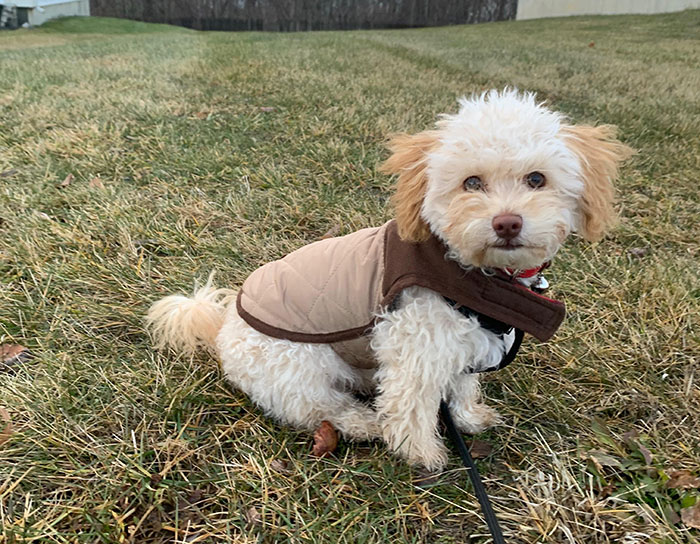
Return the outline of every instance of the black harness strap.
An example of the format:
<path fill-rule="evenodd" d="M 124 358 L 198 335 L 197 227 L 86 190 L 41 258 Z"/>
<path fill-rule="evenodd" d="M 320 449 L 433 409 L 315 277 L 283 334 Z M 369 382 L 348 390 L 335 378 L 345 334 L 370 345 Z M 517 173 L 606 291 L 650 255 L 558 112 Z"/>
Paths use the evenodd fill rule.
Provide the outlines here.
<path fill-rule="evenodd" d="M 500 370 L 508 365 L 513 362 L 522 343 L 524 336 L 524 332 L 519 329 L 515 329 L 515 336 L 514 341 L 509 351 L 506 353 L 497 367 L 494 367 L 484 370 L 484 372 L 490 372 Z"/>
<path fill-rule="evenodd" d="M 504 368 L 512 362 L 513 362 L 522 343 L 524 336 L 524 332 L 498 320 L 477 312 L 465 306 L 459 304 L 455 301 L 447 297 L 443 297 L 447 303 L 465 317 L 476 317 L 481 327 L 486 329 L 502 338 L 515 329 L 515 336 L 514 341 L 510 349 L 504 355 L 498 366 L 484 370 L 483 372 L 490 372 L 500 370 Z"/>

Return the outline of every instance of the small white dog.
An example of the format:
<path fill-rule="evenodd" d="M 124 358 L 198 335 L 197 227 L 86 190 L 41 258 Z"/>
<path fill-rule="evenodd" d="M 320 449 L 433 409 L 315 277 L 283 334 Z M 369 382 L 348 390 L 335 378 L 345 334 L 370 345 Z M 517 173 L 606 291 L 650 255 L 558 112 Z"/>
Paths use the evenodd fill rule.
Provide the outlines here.
<path fill-rule="evenodd" d="M 513 342 L 513 333 L 484 325 L 484 315 L 526 330 L 508 311 L 508 301 L 524 298 L 529 305 L 536 296 L 516 282 L 533 288 L 542 266 L 551 260 L 569 234 L 576 231 L 587 240 L 597 240 L 613 222 L 613 183 L 619 164 L 632 151 L 615 139 L 614 126 L 573 126 L 560 115 L 537 103 L 533 95 L 505 89 L 462 100 L 457 114 L 442 116 L 435 130 L 394 136 L 390 143 L 391 154 L 384 171 L 399 175 L 395 196 L 396 220 L 387 225 L 308 246 L 256 271 L 243 286 L 234 305 L 235 292 L 206 285 L 190 298 L 172 295 L 152 305 L 147 318 L 158 347 L 171 346 L 186 353 L 204 347 L 219 356 L 227 378 L 270 415 L 295 426 L 313 430 L 326 419 L 347 437 L 363 439 L 382 437 L 391 449 L 410 461 L 437 471 L 447 462 L 446 450 L 437 432 L 440 399 L 445 398 L 460 429 L 475 433 L 499 421 L 497 413 L 481 402 L 478 371 L 496 369 Z M 487 291 L 473 297 L 462 286 L 460 274 L 480 280 L 502 275 L 505 270 L 513 280 L 494 313 Z M 376 393 L 372 406 L 353 395 L 357 391 Z M 523 320 L 536 319 L 540 311 L 526 305 Z M 555 318 L 542 336 L 546 339 L 560 322 Z M 505 281 L 488 279 L 484 285 Z M 476 312 L 460 311 L 466 305 Z"/>

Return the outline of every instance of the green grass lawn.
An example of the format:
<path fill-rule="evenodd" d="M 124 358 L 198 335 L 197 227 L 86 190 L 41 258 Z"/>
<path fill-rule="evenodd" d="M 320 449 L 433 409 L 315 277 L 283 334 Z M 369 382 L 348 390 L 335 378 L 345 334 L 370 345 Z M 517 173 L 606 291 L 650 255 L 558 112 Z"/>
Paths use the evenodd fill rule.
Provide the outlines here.
<path fill-rule="evenodd" d="M 505 424 L 479 437 L 494 447 L 480 466 L 509 543 L 700 543 L 700 533 L 677 518 L 698 499 L 698 490 L 668 487 L 671 472 L 700 468 L 700 189 L 700 10 L 660 16 L 591 17 L 410 30 L 291 34 L 207 33 L 108 19 L 67 19 L 38 29 L 0 32 L 0 344 L 28 345 L 36 359 L 0 371 L 0 405 L 10 415 L 15 432 L 0 449 L 0 542 L 171 542 L 490 543 L 467 478 L 454 456 L 450 470 L 428 483 L 378 443 L 342 444 L 333 459 L 310 459 L 310 436 L 276 424 L 225 383 L 215 361 L 203 355 L 195 360 L 152 352 L 141 321 L 150 303 L 168 293 L 186 290 L 216 268 L 220 286 L 238 286 L 253 269 L 335 229 L 341 234 L 386 221 L 392 181 L 378 172 L 388 132 L 427 129 L 441 112 L 454 111 L 458 96 L 507 85 L 534 91 L 576 122 L 618 124 L 622 140 L 638 150 L 619 181 L 620 225 L 597 246 L 571 239 L 549 273 L 554 295 L 568 303 L 569 316 L 553 342 L 528 341 L 517 363 L 486 380 L 486 399 L 504 415 Z"/>

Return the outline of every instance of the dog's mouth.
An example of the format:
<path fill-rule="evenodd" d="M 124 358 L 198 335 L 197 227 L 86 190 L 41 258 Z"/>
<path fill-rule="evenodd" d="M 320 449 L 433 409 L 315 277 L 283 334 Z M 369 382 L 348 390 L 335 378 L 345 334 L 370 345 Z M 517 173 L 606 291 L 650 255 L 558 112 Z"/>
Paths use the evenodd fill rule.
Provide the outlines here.
<path fill-rule="evenodd" d="M 500 244 L 496 244 L 492 246 L 492 248 L 506 251 L 510 251 L 524 247 L 523 244 L 517 243 L 518 242 L 507 241 L 507 242 Z"/>
<path fill-rule="evenodd" d="M 501 268 L 528 269 L 537 266 L 552 256 L 547 253 L 546 248 L 538 245 L 534 245 L 515 240 L 506 241 L 504 240 L 493 241 L 493 242 L 485 247 L 477 264 L 482 267 Z"/>

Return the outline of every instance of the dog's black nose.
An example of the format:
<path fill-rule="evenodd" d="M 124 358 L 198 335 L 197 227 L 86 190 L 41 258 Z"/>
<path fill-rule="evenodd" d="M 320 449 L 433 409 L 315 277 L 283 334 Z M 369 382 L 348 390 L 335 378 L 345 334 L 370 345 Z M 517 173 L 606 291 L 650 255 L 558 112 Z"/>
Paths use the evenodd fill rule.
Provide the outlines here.
<path fill-rule="evenodd" d="M 492 226 L 498 237 L 506 240 L 510 240 L 516 237 L 521 232 L 523 221 L 521 215 L 509 214 L 503 214 L 493 218 L 492 222 Z"/>

